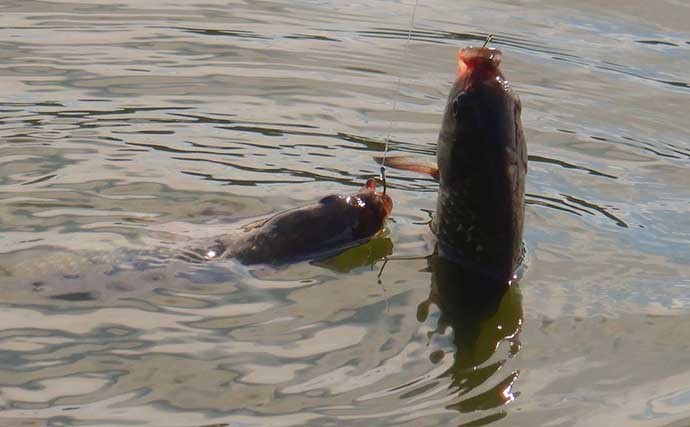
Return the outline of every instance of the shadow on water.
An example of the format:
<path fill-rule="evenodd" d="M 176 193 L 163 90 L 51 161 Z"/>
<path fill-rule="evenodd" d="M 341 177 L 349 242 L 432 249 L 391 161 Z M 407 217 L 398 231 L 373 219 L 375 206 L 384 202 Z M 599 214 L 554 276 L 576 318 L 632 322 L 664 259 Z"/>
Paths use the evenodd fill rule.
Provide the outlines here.
<path fill-rule="evenodd" d="M 420 322 L 427 322 L 431 305 L 435 305 L 440 312 L 434 331 L 430 333 L 430 338 L 435 334 L 443 335 L 448 327 L 452 328 L 455 351 L 452 366 L 439 376 L 450 380 L 449 388 L 456 397 L 446 408 L 463 413 L 494 410 L 514 400 L 519 395 L 511 390 L 519 375 L 519 371 L 502 372 L 508 360 L 516 355 L 520 349 L 519 336 L 523 319 L 522 299 L 517 282 L 510 285 L 490 279 L 465 269 L 434 253 L 428 257 L 428 269 L 431 273 L 431 288 L 428 297 L 417 306 L 417 317 Z M 472 426 L 485 425 L 505 416 L 503 410 L 462 425 Z M 439 363 L 445 356 L 442 349 L 432 353 L 431 363 Z M 498 350 L 507 344 L 507 351 L 500 355 Z"/>

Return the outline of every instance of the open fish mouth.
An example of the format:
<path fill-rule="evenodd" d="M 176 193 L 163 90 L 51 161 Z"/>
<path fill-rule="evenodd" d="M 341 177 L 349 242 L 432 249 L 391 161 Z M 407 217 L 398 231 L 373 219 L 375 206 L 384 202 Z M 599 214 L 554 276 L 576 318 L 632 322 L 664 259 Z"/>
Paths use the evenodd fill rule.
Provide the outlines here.
<path fill-rule="evenodd" d="M 467 47 L 459 50 L 457 55 L 458 63 L 457 74 L 458 78 L 464 78 L 474 72 L 479 72 L 479 74 L 487 74 L 484 79 L 494 77 L 489 74 L 494 70 L 494 75 L 497 73 L 502 59 L 502 52 L 496 48 L 480 47 Z"/>

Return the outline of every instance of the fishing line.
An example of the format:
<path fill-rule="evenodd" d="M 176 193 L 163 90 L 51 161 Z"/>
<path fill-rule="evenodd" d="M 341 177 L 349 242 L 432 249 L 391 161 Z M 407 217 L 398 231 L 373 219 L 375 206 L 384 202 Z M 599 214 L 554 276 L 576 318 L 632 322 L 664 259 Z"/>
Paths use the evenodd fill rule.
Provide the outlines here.
<path fill-rule="evenodd" d="M 385 164 L 391 135 L 393 128 L 393 120 L 391 117 L 387 135 L 385 139 L 384 151 L 381 162 L 380 175 L 383 185 L 383 194 L 386 194 L 386 171 Z M 403 64 L 405 64 L 407 59 L 410 44 L 414 27 L 414 22 L 419 0 L 415 0 L 409 24 L 407 37 L 403 53 Z M 396 82 L 393 100 L 393 105 L 392 110 L 394 115 L 397 110 L 398 97 L 400 96 L 400 90 L 402 75 L 399 74 Z"/>

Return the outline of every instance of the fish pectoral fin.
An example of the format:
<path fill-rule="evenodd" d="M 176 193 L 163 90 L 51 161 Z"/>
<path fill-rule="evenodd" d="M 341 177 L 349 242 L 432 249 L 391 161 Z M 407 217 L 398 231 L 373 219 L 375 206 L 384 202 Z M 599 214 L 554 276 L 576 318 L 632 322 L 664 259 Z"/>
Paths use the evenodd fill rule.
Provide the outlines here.
<path fill-rule="evenodd" d="M 374 159 L 379 164 L 385 164 L 385 166 L 401 170 L 411 171 L 428 175 L 439 181 L 439 171 L 435 162 L 425 160 L 410 156 L 392 156 L 386 157 L 384 163 L 384 157 L 379 157 L 375 156 Z"/>

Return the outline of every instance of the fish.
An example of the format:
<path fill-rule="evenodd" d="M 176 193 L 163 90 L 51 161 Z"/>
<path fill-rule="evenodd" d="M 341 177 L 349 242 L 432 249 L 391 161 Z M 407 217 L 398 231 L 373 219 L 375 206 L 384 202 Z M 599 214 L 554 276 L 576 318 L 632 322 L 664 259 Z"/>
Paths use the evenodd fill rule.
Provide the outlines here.
<path fill-rule="evenodd" d="M 458 51 L 457 75 L 448 96 L 436 147 L 437 158 L 435 163 L 408 156 L 387 156 L 384 166 L 426 174 L 439 181 L 436 212 L 432 229 L 437 236 L 439 253 L 446 258 L 499 280 L 512 280 L 524 257 L 523 237 L 525 201 L 525 182 L 527 171 L 527 149 L 521 121 L 521 101 L 512 89 L 500 68 L 503 53 L 494 47 L 464 47 Z M 381 164 L 384 158 L 374 158 Z"/>
<path fill-rule="evenodd" d="M 243 227 L 239 233 L 233 233 L 216 238 L 213 246 L 200 253 L 204 259 L 224 258 L 232 258 L 245 265 L 264 264 L 278 265 L 305 259 L 318 257 L 323 258 L 361 243 L 371 238 L 382 230 L 386 220 L 392 214 L 393 202 L 390 195 L 376 191 L 376 180 L 370 177 L 358 192 L 349 195 L 333 194 L 322 198 L 317 203 L 281 212 L 269 218 L 252 223 Z"/>

